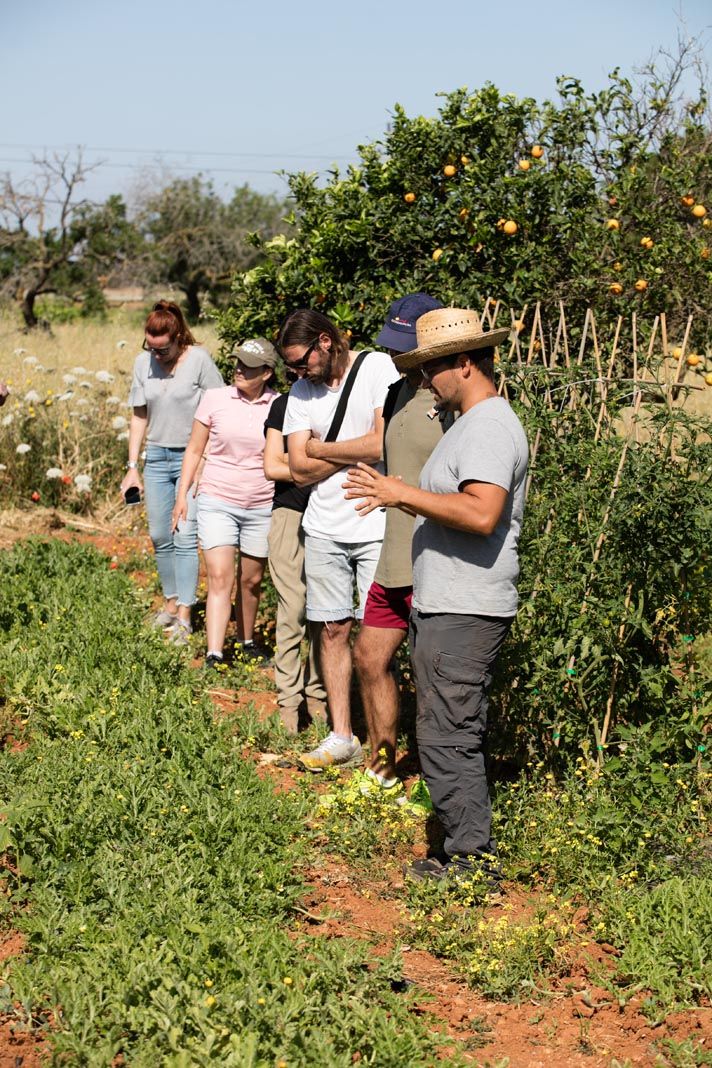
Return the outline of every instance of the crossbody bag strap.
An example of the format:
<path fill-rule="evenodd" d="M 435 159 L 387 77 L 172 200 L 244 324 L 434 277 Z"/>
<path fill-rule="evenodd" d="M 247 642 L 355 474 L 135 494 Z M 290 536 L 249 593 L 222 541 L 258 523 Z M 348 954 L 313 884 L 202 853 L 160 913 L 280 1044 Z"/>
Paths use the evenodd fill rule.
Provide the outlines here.
<path fill-rule="evenodd" d="M 373 350 L 364 350 L 358 354 L 351 367 L 339 399 L 335 413 L 330 427 L 324 439 L 325 442 L 332 442 L 336 441 L 341 428 L 346 411 L 349 398 L 356 378 L 359 370 L 366 357 Z"/>

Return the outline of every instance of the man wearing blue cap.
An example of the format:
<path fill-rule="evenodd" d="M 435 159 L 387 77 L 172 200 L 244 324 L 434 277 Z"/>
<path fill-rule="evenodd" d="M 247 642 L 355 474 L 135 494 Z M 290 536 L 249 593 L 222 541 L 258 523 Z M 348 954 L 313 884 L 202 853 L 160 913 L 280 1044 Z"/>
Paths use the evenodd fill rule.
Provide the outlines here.
<path fill-rule="evenodd" d="M 367 597 L 362 625 L 353 650 L 354 662 L 359 679 L 370 744 L 371 756 L 364 783 L 368 791 L 374 789 L 397 800 L 405 798 L 402 782 L 396 777 L 395 764 L 399 710 L 397 683 L 390 669 L 394 655 L 407 635 L 412 595 L 411 546 L 414 518 L 396 509 L 387 509 L 385 534 L 377 569 Z M 390 386 L 383 411 L 385 425 L 384 454 L 388 473 L 417 487 L 421 469 L 446 428 L 440 421 L 429 391 L 421 388 L 422 377 L 418 368 L 416 373 L 408 373 Z M 424 292 L 405 296 L 393 303 L 376 343 L 394 358 L 417 347 L 415 322 L 425 313 L 442 307 L 442 303 Z"/>

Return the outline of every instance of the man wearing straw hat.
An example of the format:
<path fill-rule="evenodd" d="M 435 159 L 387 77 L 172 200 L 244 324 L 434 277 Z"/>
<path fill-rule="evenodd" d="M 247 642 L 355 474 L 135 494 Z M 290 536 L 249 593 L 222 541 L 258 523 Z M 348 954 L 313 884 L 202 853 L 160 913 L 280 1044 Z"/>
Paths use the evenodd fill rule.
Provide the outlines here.
<path fill-rule="evenodd" d="M 417 348 L 395 359 L 400 371 L 418 367 L 440 410 L 462 413 L 439 442 L 424 467 L 417 489 L 361 463 L 348 471 L 347 498 L 358 499 L 357 510 L 364 516 L 375 508 L 394 507 L 416 515 L 412 549 L 414 586 L 410 638 L 418 702 L 417 734 L 421 766 L 445 834 L 443 854 L 415 862 L 409 873 L 414 877 L 440 879 L 478 869 L 490 880 L 500 878 L 491 831 L 491 811 L 486 772 L 487 694 L 497 656 L 517 610 L 518 542 L 523 512 L 528 446 L 522 426 L 506 400 L 498 395 L 494 381 L 494 347 L 507 337 L 508 329 L 485 331 L 475 311 L 449 308 L 426 313 L 416 322 Z"/>

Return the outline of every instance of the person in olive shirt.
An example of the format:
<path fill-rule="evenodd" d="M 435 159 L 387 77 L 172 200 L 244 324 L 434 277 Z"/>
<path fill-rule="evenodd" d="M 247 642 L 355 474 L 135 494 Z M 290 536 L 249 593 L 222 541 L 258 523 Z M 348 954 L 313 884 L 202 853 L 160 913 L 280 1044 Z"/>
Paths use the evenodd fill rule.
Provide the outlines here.
<path fill-rule="evenodd" d="M 354 662 L 359 680 L 370 745 L 370 764 L 365 773 L 372 786 L 395 798 L 405 795 L 395 770 L 399 708 L 397 682 L 390 668 L 398 648 L 407 637 L 412 599 L 411 543 L 415 518 L 397 509 L 387 509 L 385 534 L 378 565 L 367 598 L 362 626 L 354 646 Z M 419 367 L 391 385 L 384 407 L 384 456 L 388 474 L 401 478 L 410 485 L 417 486 L 422 468 L 442 436 L 444 427 L 434 408 L 431 392 L 423 388 Z M 441 302 L 424 293 L 406 295 L 394 303 L 375 343 L 395 357 L 416 347 L 416 321 L 423 314 L 442 306 Z"/>
<path fill-rule="evenodd" d="M 281 720 L 289 733 L 297 734 L 300 708 L 306 705 L 306 711 L 313 720 L 326 721 L 326 696 L 319 665 L 319 624 L 306 622 L 306 589 L 304 571 L 304 537 L 301 522 L 309 498 L 310 488 L 297 486 L 291 479 L 287 455 L 287 439 L 282 432 L 289 394 L 282 394 L 271 406 L 265 425 L 264 471 L 267 478 L 276 482 L 269 536 L 269 568 L 277 599 L 274 666 Z M 301 645 L 306 632 L 310 640 L 306 664 L 302 661 Z"/>

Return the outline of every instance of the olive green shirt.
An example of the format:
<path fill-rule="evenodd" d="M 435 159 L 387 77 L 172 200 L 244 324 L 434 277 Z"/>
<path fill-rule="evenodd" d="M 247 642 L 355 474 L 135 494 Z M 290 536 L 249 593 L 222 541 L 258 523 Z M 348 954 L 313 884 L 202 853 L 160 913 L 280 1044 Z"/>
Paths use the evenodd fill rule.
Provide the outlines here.
<path fill-rule="evenodd" d="M 422 388 L 416 389 L 404 378 L 393 413 L 388 423 L 384 443 L 384 454 L 388 475 L 399 476 L 409 485 L 418 487 L 421 470 L 435 446 L 444 435 L 439 417 L 429 418 L 427 413 L 433 408 L 434 400 L 430 391 Z M 374 579 L 379 584 L 388 588 L 412 586 L 411 545 L 415 518 L 396 508 L 388 508 L 386 515 L 386 528 L 380 556 Z"/>

